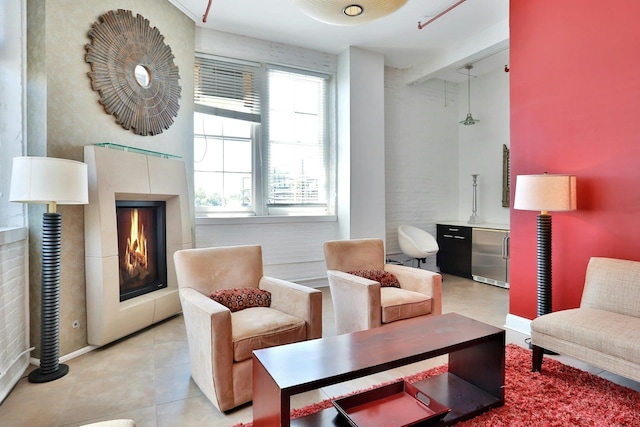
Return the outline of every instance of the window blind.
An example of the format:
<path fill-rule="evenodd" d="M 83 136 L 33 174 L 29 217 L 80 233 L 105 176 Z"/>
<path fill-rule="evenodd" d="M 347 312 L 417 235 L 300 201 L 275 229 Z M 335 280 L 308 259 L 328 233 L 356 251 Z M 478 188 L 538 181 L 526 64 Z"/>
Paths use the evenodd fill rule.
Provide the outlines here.
<path fill-rule="evenodd" d="M 304 74 L 277 69 L 268 69 L 268 88 L 265 104 L 269 106 L 266 123 L 266 131 L 268 143 L 267 206 L 323 206 L 327 204 L 328 194 L 328 163 L 327 98 L 328 76 L 313 74 Z"/>
<path fill-rule="evenodd" d="M 196 111 L 232 118 L 237 118 L 259 123 L 261 110 L 260 93 L 258 74 L 261 66 L 244 63 L 228 62 L 208 57 L 196 56 L 194 66 L 194 101 L 196 105 Z"/>

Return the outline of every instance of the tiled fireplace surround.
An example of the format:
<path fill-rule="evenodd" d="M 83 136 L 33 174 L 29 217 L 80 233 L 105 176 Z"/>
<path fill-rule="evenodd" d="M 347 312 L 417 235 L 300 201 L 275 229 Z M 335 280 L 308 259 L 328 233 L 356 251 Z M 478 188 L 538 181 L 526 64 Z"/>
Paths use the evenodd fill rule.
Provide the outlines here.
<path fill-rule="evenodd" d="M 88 344 L 100 346 L 116 340 L 176 314 L 181 311 L 177 287 L 177 282 L 172 254 L 177 250 L 192 247 L 192 216 L 190 211 L 185 166 L 183 161 L 96 146 L 86 146 L 84 154 L 89 173 L 89 204 L 85 206 L 85 258 Z M 161 289 L 121 302 L 119 295 L 119 280 L 116 209 L 115 200 L 166 201 L 167 288 Z"/>

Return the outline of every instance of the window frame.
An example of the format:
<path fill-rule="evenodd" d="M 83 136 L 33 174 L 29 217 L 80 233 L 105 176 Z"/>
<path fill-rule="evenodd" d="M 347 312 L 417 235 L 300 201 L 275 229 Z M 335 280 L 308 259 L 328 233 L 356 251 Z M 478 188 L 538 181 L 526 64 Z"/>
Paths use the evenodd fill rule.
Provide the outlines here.
<path fill-rule="evenodd" d="M 258 115 L 231 111 L 196 103 L 194 98 L 194 114 L 199 113 L 254 122 L 252 141 L 252 207 L 245 210 L 232 210 L 223 208 L 194 206 L 196 218 L 223 218 L 254 217 L 261 218 L 276 217 L 335 218 L 336 200 L 336 155 L 335 132 L 336 120 L 335 89 L 335 74 L 289 66 L 250 62 L 207 54 L 197 53 L 196 56 L 232 64 L 234 63 L 258 65 L 257 79 L 259 83 L 259 101 L 261 105 L 261 111 Z M 326 177 L 326 203 L 305 205 L 269 204 L 268 176 L 269 146 L 267 131 L 268 112 L 269 70 L 281 71 L 326 79 L 324 94 L 324 136 L 323 153 L 325 157 L 324 170 Z"/>

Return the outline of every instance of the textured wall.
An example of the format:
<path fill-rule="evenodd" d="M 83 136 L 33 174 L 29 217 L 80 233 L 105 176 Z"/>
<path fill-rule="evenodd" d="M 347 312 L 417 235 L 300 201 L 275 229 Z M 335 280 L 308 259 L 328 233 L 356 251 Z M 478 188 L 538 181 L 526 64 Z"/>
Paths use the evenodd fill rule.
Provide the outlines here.
<path fill-rule="evenodd" d="M 548 172 L 576 174 L 577 180 L 577 212 L 553 213 L 553 310 L 579 306 L 589 257 L 600 256 L 639 260 L 640 228 L 637 223 L 640 206 L 640 170 L 638 166 L 640 129 L 638 95 L 640 88 L 636 51 L 640 33 L 637 18 L 640 14 L 640 2 L 616 2 L 604 8 L 598 0 L 584 0 L 579 3 L 548 0 L 526 2 L 511 0 L 511 113 L 512 175 Z M 512 233 L 510 313 L 530 319 L 536 314 L 536 212 L 511 210 Z"/>
<path fill-rule="evenodd" d="M 0 322 L 0 390 L 0 403 L 2 402 L 22 375 L 29 362 L 28 353 L 29 344 L 28 337 L 28 289 L 26 285 L 28 268 L 28 245 L 26 228 L 17 228 L 12 230 L 0 230 L 0 313 L 2 313 L 2 322 Z"/>
<path fill-rule="evenodd" d="M 188 177 L 192 177 L 193 87 L 193 59 L 195 32 L 195 24 L 166 0 L 139 0 L 135 1 L 97 0 L 77 1 L 63 0 L 29 1 L 29 61 L 33 61 L 37 66 L 30 64 L 29 85 L 32 94 L 29 103 L 29 154 L 83 160 L 83 146 L 103 142 L 110 142 L 182 156 L 186 164 Z M 181 97 L 179 114 L 172 126 L 159 135 L 142 137 L 126 130 L 116 123 L 114 117 L 106 113 L 99 101 L 99 94 L 93 90 L 87 73 L 90 69 L 85 60 L 85 44 L 90 43 L 87 33 L 101 14 L 114 9 L 127 9 L 148 19 L 152 27 L 156 27 L 165 38 L 164 42 L 171 48 L 180 74 Z M 86 330 L 83 207 L 63 206 L 58 209 L 63 215 L 63 229 L 61 294 L 60 354 L 65 355 L 86 346 Z M 39 294 L 40 272 L 38 262 L 31 270 L 31 335 L 32 343 L 39 343 Z M 30 222 L 31 235 L 37 238 L 41 211 L 31 215 Z M 39 259 L 39 241 L 32 241 L 30 254 L 32 262 Z M 81 326 L 75 329 L 70 326 L 77 320 Z"/>

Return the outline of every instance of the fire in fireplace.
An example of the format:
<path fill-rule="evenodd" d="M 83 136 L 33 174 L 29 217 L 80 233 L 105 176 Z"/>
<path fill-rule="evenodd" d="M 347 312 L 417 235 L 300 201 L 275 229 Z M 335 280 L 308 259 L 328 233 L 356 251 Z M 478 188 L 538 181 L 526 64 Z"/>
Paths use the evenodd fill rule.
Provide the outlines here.
<path fill-rule="evenodd" d="M 166 246 L 165 201 L 116 201 L 120 292 L 120 302 L 124 301 L 167 286 L 166 257 Z"/>

